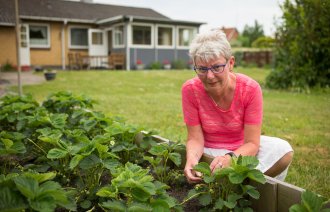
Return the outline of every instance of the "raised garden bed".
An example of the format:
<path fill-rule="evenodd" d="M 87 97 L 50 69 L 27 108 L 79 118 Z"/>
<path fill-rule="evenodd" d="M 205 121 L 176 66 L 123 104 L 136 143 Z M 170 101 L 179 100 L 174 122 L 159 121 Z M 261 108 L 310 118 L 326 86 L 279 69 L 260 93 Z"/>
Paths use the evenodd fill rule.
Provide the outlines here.
<path fill-rule="evenodd" d="M 138 128 L 127 124 L 120 118 L 115 116 L 109 117 L 92 109 L 93 101 L 87 97 L 74 95 L 68 92 L 59 92 L 48 97 L 41 105 L 30 96 L 6 96 L 0 99 L 0 211 L 117 211 L 188 211 L 237 210 L 252 211 L 251 207 L 257 211 L 285 211 L 295 203 L 299 203 L 302 190 L 294 186 L 266 177 L 255 168 L 258 162 L 254 157 L 240 157 L 232 160 L 231 167 L 221 169 L 211 173 L 208 162 L 213 159 L 207 155 L 203 155 L 202 162 L 193 168 L 203 174 L 203 182 L 196 185 L 187 185 L 183 172 L 183 167 L 185 163 L 185 146 L 161 137 L 142 131 Z"/>

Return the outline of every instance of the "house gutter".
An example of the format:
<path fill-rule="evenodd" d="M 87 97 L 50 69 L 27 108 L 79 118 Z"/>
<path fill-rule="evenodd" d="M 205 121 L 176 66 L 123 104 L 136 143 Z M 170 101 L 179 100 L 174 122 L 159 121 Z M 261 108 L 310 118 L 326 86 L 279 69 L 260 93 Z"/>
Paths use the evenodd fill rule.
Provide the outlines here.
<path fill-rule="evenodd" d="M 67 24 L 67 19 L 64 19 L 61 32 L 61 43 L 62 49 L 61 53 L 62 53 L 61 57 L 62 61 L 62 70 L 65 70 L 66 68 L 66 56 L 65 41 L 65 28 Z"/>
<path fill-rule="evenodd" d="M 94 24 L 95 22 L 95 20 L 90 20 L 78 19 L 62 18 L 47 17 L 35 16 L 28 16 L 20 15 L 20 18 L 23 19 L 36 20 L 53 21 L 57 21 L 61 22 L 66 21 L 68 24 L 68 22 L 85 23 Z"/>

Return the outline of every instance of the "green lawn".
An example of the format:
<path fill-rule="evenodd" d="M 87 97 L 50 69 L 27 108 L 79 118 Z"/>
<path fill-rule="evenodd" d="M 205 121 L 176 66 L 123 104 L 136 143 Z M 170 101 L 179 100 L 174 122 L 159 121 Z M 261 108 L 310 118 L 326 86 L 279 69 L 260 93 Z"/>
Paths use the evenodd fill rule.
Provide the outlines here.
<path fill-rule="evenodd" d="M 181 106 L 181 86 L 183 82 L 195 75 L 193 71 L 133 71 L 129 72 L 123 71 L 90 71 L 86 72 L 78 71 L 76 72 L 58 72 L 57 80 L 39 85 L 24 86 L 24 93 L 30 93 L 38 100 L 43 100 L 49 93 L 61 90 L 67 90 L 79 94 L 84 94 L 97 101 L 96 109 L 106 113 L 119 115 L 125 118 L 129 123 L 144 127 L 147 130 L 156 130 L 157 134 L 172 140 L 184 142 L 186 135 L 185 126 L 182 119 Z M 280 137 L 289 141 L 294 148 L 295 152 L 294 160 L 290 168 L 286 181 L 295 185 L 314 191 L 329 198 L 330 194 L 329 178 L 330 166 L 330 153 L 329 149 L 330 135 L 330 95 L 328 91 L 324 92 L 316 91 L 309 94 L 295 93 L 263 89 L 264 99 L 264 111 L 263 134 Z M 236 72 L 245 73 L 263 84 L 269 70 L 252 68 L 242 69 L 237 68 Z"/>

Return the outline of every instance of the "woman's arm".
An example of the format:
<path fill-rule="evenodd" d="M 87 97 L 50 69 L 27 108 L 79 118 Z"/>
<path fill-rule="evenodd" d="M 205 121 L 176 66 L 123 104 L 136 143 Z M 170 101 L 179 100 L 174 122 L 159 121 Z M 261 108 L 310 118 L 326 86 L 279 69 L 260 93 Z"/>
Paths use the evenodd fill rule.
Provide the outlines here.
<path fill-rule="evenodd" d="M 197 165 L 204 152 L 204 139 L 202 130 L 200 125 L 194 126 L 188 126 L 187 124 L 187 130 L 188 136 L 186 146 L 186 163 L 184 171 L 186 177 L 189 183 L 190 182 L 197 182 L 201 180 L 200 175 L 200 174 L 195 172 L 193 169 L 194 166 Z"/>
<path fill-rule="evenodd" d="M 238 156 L 238 155 L 247 156 L 255 156 L 258 152 L 260 143 L 261 125 L 251 125 L 245 124 L 244 127 L 244 144 L 240 147 L 234 151 L 234 154 Z M 213 170 L 216 168 L 226 167 L 230 166 L 231 157 L 228 155 L 224 155 L 226 156 L 219 156 L 215 158 L 214 159 L 211 163 L 210 166 L 211 170 Z"/>

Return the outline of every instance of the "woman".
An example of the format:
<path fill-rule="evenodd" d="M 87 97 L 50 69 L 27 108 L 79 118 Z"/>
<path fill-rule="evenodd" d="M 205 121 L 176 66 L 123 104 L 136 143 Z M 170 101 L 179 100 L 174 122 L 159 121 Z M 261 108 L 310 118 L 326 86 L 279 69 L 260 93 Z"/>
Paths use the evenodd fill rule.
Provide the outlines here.
<path fill-rule="evenodd" d="M 210 166 L 211 170 L 218 168 L 227 167 L 230 165 L 231 157 L 252 155 L 257 156 L 259 160 L 259 164 L 257 168 L 269 176 L 284 180 L 289 165 L 292 159 L 293 151 L 290 145 L 285 141 L 277 138 L 265 136 L 261 136 L 262 114 L 262 92 L 258 83 L 247 76 L 233 73 L 235 59 L 231 54 L 231 48 L 225 34 L 220 30 L 214 30 L 198 35 L 192 42 L 189 53 L 195 65 L 196 77 L 185 82 L 182 88 L 182 102 L 184 118 L 187 128 L 188 135 L 186 148 L 187 152 L 187 159 L 184 172 L 188 182 L 197 182 L 201 180 L 200 174 L 195 172 L 193 168 L 199 161 L 204 152 L 215 157 Z"/>

